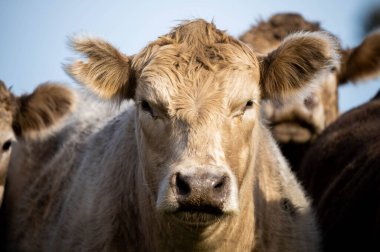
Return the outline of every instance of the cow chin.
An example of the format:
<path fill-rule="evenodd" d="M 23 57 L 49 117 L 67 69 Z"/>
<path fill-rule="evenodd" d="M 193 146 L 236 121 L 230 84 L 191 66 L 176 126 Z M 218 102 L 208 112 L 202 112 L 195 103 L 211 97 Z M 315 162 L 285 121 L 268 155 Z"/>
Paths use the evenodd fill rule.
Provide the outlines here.
<path fill-rule="evenodd" d="M 170 218 L 177 222 L 181 224 L 192 226 L 208 226 L 217 222 L 229 215 L 220 209 L 210 207 L 208 210 L 206 206 L 205 207 L 198 209 L 193 209 L 179 208 L 178 211 L 174 212 L 175 213 L 170 213 Z"/>
<path fill-rule="evenodd" d="M 188 205 L 187 206 L 179 205 L 174 211 L 167 209 L 164 213 L 167 219 L 171 221 L 171 222 L 175 222 L 181 225 L 192 226 L 197 227 L 208 226 L 218 222 L 229 216 L 236 214 L 236 212 L 226 211 L 222 207 L 218 207 L 210 205 L 202 204 L 204 205 L 197 205 Z"/>

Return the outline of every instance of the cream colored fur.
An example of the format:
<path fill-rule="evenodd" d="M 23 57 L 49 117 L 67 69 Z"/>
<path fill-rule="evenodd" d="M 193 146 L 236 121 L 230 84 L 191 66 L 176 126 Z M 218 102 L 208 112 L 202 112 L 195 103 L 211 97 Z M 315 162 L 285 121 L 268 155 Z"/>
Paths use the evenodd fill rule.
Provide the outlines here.
<path fill-rule="evenodd" d="M 7 219 L 8 245 L 10 250 L 34 251 L 271 251 L 319 251 L 319 234 L 309 202 L 263 123 L 260 114 L 260 96 L 275 97 L 303 89 L 295 81 L 313 78 L 334 63 L 334 43 L 322 34 L 303 34 L 287 41 L 282 48 L 299 46 L 303 50 L 292 50 L 294 58 L 282 49 L 260 62 L 256 54 L 244 44 L 204 20 L 193 20 L 182 24 L 149 45 L 134 57 L 122 57 L 106 42 L 81 39 L 79 43 L 90 47 L 74 47 L 91 59 L 87 62 L 75 63 L 67 69 L 79 82 L 104 98 L 132 97 L 135 105 L 105 117 L 92 106 L 84 105 L 92 116 L 85 118 L 77 112 L 70 124 L 37 149 L 44 161 L 36 160 L 35 149 L 30 146 L 22 147 L 29 150 L 20 161 L 28 165 L 22 166 L 12 159 L 14 170 L 11 174 L 6 213 L 12 213 Z M 176 196 L 168 178 L 179 172 L 189 174 L 204 172 L 222 172 L 230 179 L 229 192 L 219 210 L 223 213 L 215 219 L 205 214 L 178 213 Z M 272 66 L 285 67 L 286 75 L 280 76 L 273 72 Z M 289 59 L 301 68 L 290 68 L 284 58 Z M 111 58 L 107 62 L 92 55 L 106 55 Z M 265 73 L 279 85 L 271 86 Z M 279 77 L 289 77 L 281 87 Z M 106 77 L 103 86 L 96 76 Z M 304 58 L 300 51 L 316 57 Z M 130 64 L 130 69 L 123 67 Z"/>

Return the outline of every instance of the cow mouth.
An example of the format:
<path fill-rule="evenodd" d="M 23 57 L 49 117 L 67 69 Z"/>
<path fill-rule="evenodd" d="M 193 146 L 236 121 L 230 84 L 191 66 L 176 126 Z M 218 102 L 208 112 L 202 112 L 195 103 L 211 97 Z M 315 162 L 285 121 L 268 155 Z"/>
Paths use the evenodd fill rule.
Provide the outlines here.
<path fill-rule="evenodd" d="M 207 226 L 219 221 L 226 215 L 220 208 L 213 206 L 207 205 L 203 205 L 197 206 L 189 205 L 185 206 L 181 205 L 173 214 L 174 219 L 179 222 L 186 225 L 195 226 Z"/>
<path fill-rule="evenodd" d="M 286 121 L 271 123 L 270 126 L 272 130 L 274 138 L 279 142 L 283 144 L 290 143 L 305 143 L 313 140 L 318 133 L 318 129 L 316 125 L 310 123 L 303 120 L 297 120 L 293 121 Z"/>

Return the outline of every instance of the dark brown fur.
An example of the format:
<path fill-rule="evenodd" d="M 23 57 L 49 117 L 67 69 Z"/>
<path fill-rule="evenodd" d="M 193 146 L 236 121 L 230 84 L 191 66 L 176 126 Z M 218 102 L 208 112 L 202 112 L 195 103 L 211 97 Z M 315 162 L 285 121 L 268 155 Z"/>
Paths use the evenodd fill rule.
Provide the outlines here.
<path fill-rule="evenodd" d="M 309 150 L 301 165 L 300 176 L 317 209 L 317 213 L 323 234 L 325 251 L 379 251 L 380 223 L 380 130 L 380 91 L 377 97 L 365 104 L 345 113 L 326 129 Z"/>

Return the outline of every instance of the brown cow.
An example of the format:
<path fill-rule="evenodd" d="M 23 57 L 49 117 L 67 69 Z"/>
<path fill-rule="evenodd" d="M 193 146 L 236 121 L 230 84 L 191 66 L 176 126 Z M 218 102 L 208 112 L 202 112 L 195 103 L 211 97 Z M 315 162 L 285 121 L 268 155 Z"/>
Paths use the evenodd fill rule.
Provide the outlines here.
<path fill-rule="evenodd" d="M 40 169 L 24 183 L 13 183 L 18 173 L 9 174 L 9 188 L 29 188 L 23 195 L 6 197 L 7 209 L 7 245 L 10 251 L 253 251 L 318 251 L 319 238 L 312 210 L 306 197 L 260 117 L 260 99 L 284 97 L 302 92 L 310 81 L 327 71 L 336 63 L 336 41 L 326 33 L 301 33 L 288 37 L 276 51 L 265 57 L 259 57 L 247 46 L 203 20 L 193 20 L 182 24 L 150 44 L 135 56 L 126 56 L 104 41 L 92 38 L 81 38 L 73 41 L 74 49 L 86 56 L 88 61 L 77 61 L 67 67 L 67 71 L 81 83 L 105 99 L 118 101 L 130 98 L 134 99 L 134 105 L 110 121 L 99 131 L 84 139 L 79 148 L 62 150 L 59 156 Z"/>
<path fill-rule="evenodd" d="M 289 161 L 293 170 L 297 173 L 302 158 L 314 140 L 322 131 L 327 126 L 335 120 L 339 116 L 338 103 L 338 86 L 346 83 L 352 81 L 356 82 L 361 80 L 380 76 L 380 32 L 374 32 L 367 37 L 358 47 L 351 49 L 340 49 L 341 59 L 340 65 L 333 67 L 330 72 L 326 72 L 326 76 L 322 76 L 313 84 L 318 84 L 313 93 L 305 99 L 288 99 L 284 101 L 277 102 L 265 101 L 262 108 L 265 116 L 269 120 L 275 140 L 277 140 L 284 155 Z M 268 21 L 261 21 L 240 37 L 240 39 L 248 44 L 257 52 L 265 55 L 276 49 L 284 38 L 293 32 L 306 31 L 311 32 L 323 30 L 318 23 L 305 20 L 301 15 L 293 13 L 282 13 L 271 16 Z"/>
<path fill-rule="evenodd" d="M 31 94 L 18 97 L 12 94 L 2 81 L 0 81 L 0 171 L 0 206 L 1 206 L 3 195 L 6 176 L 8 168 L 8 164 L 11 154 L 11 148 L 12 144 L 16 139 L 20 141 L 36 139 L 41 139 L 46 136 L 64 120 L 62 119 L 72 111 L 75 101 L 74 96 L 68 89 L 61 85 L 45 84 L 40 86 Z"/>
<path fill-rule="evenodd" d="M 321 225 L 321 230 L 323 234 L 325 251 L 380 251 L 379 239 L 380 235 L 380 90 L 376 97 L 369 102 L 343 114 L 322 133 L 305 156 L 300 168 L 300 176 L 305 182 L 305 187 L 312 197 L 317 210 L 317 214 Z"/>

